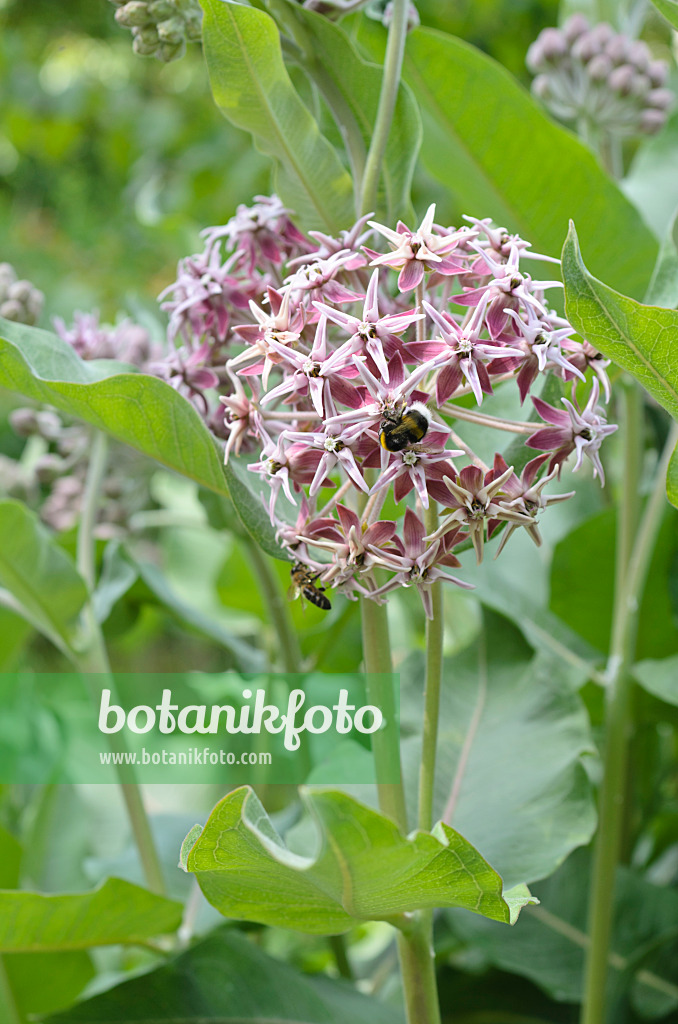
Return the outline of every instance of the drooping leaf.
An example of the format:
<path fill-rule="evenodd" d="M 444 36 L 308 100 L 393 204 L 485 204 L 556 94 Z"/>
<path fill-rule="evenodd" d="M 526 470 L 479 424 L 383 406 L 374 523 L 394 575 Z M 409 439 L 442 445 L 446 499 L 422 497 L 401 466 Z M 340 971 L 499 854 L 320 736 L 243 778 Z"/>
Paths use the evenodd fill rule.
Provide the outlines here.
<path fill-rule="evenodd" d="M 103 557 L 101 571 L 93 597 L 94 612 L 98 622 L 103 623 L 108 618 L 117 602 L 129 589 L 137 579 L 138 573 L 128 558 L 126 558 L 118 541 L 112 540 L 106 546 Z"/>
<path fill-rule="evenodd" d="M 121 879 L 110 878 L 92 892 L 49 895 L 25 891 L 0 891 L 0 952 L 39 952 L 77 950 L 102 945 L 138 943 L 156 935 L 175 931 L 181 922 L 182 905 Z"/>
<path fill-rule="evenodd" d="M 215 102 L 231 122 L 252 134 L 259 149 L 274 158 L 278 166 L 277 188 L 283 200 L 306 226 L 337 231 L 351 225 L 355 215 L 351 180 L 330 143 L 321 133 L 316 122 L 294 88 L 282 58 L 279 33 L 273 19 L 264 12 L 241 4 L 216 0 L 203 0 L 203 46 Z"/>
<path fill-rule="evenodd" d="M 405 839 L 391 821 L 340 791 L 306 791 L 304 798 L 321 834 L 321 846 L 317 857 L 302 857 L 286 849 L 251 789 L 244 787 L 228 795 L 215 808 L 201 834 L 185 859 L 185 869 L 195 873 L 205 897 L 226 916 L 318 934 L 340 934 L 361 920 L 390 920 L 415 909 L 457 905 L 508 923 L 517 909 L 531 898 L 523 893 L 511 907 L 502 895 L 502 879 L 464 838 L 447 826 L 437 825 L 431 833 L 418 832 Z"/>
<path fill-rule="evenodd" d="M 589 867 L 590 854 L 586 851 L 576 851 L 551 879 L 533 886 L 541 904 L 523 914 L 516 928 L 509 933 L 489 921 L 447 910 L 445 917 L 457 937 L 470 944 L 492 964 L 505 971 L 530 978 L 555 1000 L 574 1003 L 581 1001 L 585 961 Z M 633 1000 L 643 1016 L 663 1015 L 678 1006 L 678 986 L 672 983 L 678 949 L 675 924 L 678 907 L 678 896 L 669 889 L 651 884 L 629 869 L 619 869 L 610 964 L 616 982 L 624 981 L 633 989 Z"/>
<path fill-rule="evenodd" d="M 574 327 L 598 350 L 636 378 L 659 403 L 678 420 L 678 311 L 643 305 L 615 291 L 592 276 L 583 263 L 576 230 L 572 223 L 563 249 L 562 262 L 566 301 L 566 315 Z"/>
<path fill-rule="evenodd" d="M 287 561 L 287 556 L 275 538 L 275 529 L 271 524 L 268 512 L 268 502 L 270 495 L 270 488 L 261 477 L 252 473 L 247 470 L 247 460 L 240 458 L 231 458 L 226 468 L 226 477 L 230 496 L 242 524 L 247 531 L 268 554 L 280 560 Z M 284 518 L 289 511 L 289 504 L 284 498 L 276 505 L 276 512 Z"/>
<path fill-rule="evenodd" d="M 0 386 L 53 406 L 66 413 L 87 422 L 180 473 L 219 493 L 227 493 L 224 471 L 218 446 L 194 407 L 169 385 L 155 377 L 137 373 L 119 372 L 119 365 L 109 361 L 86 362 L 79 359 L 68 344 L 49 332 L 2 320 L 0 324 Z"/>
<path fill-rule="evenodd" d="M 53 542 L 47 530 L 26 506 L 16 501 L 0 501 L 0 528 L 4 541 L 0 548 L 0 585 L 7 590 L 18 603 L 18 609 L 32 625 L 60 647 L 72 647 L 76 639 L 78 614 L 87 599 L 87 589 L 69 556 Z"/>
<path fill-rule="evenodd" d="M 582 240 L 592 267 L 618 288 L 638 297 L 643 296 L 656 258 L 657 243 L 637 211 L 605 173 L 590 150 L 566 130 L 553 123 L 508 71 L 481 51 L 463 41 L 435 30 L 418 28 L 408 35 L 403 74 L 419 102 L 425 131 L 421 157 L 427 169 L 454 198 L 454 204 L 437 210 L 440 221 L 465 213 L 480 217 L 488 216 L 531 242 L 535 251 L 557 256 L 571 217 L 581 224 Z M 360 26 L 360 40 L 375 56 L 383 47 L 384 31 L 365 17 Z M 536 264 L 532 275 L 538 278 L 544 264 Z M 591 196 L 595 196 L 596 212 L 592 215 Z M 633 244 L 620 244 L 620 239 L 633 240 Z"/>
<path fill-rule="evenodd" d="M 167 1024 L 321 1024 L 403 1024 L 403 1017 L 398 1009 L 362 995 L 347 983 L 334 981 L 322 975 L 305 975 L 286 964 L 267 955 L 251 942 L 231 930 L 221 929 L 172 961 L 141 977 L 133 979 L 49 1019 L 48 1024 Z"/>
<path fill-rule="evenodd" d="M 297 5 L 288 5 L 289 11 L 304 29 L 295 33 L 296 41 L 304 46 L 304 66 L 309 69 L 331 108 L 344 122 L 348 116 L 363 141 L 363 156 L 371 141 L 378 105 L 382 74 L 381 68 L 364 60 L 343 28 L 323 15 Z M 400 87 L 391 125 L 383 166 L 383 174 L 388 221 L 394 223 L 398 219 L 408 219 L 411 213 L 410 187 L 422 136 L 421 121 L 417 105 L 409 87 L 403 83 Z"/>
<path fill-rule="evenodd" d="M 556 655 L 542 651 L 535 654 L 515 627 L 502 617 L 486 612 L 480 641 L 444 663 L 434 813 L 449 822 L 482 851 L 509 886 L 549 876 L 572 849 L 589 841 L 595 827 L 595 814 L 590 785 L 580 760 L 593 752 L 587 713 L 579 696 L 572 688 L 567 664 Z M 402 724 L 412 734 L 403 740 L 403 774 L 410 783 L 410 804 L 415 796 L 417 762 L 421 752 L 420 728 L 423 658 L 411 658 L 403 674 Z"/>

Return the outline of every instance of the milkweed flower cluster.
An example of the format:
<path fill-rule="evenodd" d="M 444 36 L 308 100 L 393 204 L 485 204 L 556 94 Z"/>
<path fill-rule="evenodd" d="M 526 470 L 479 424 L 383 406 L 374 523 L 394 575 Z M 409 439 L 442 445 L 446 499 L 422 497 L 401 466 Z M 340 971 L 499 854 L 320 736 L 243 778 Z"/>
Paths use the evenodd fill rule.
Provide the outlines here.
<path fill-rule="evenodd" d="M 15 269 L 9 262 L 0 263 L 0 316 L 8 320 L 33 326 L 39 318 L 42 311 L 45 296 L 29 280 L 20 280 Z"/>
<path fill-rule="evenodd" d="M 545 493 L 570 455 L 578 468 L 586 456 L 603 483 L 600 444 L 616 427 L 607 424 L 600 399 L 609 400 L 608 364 L 550 305 L 547 295 L 562 285 L 535 272 L 559 261 L 532 252 L 529 243 L 484 219 L 468 218 L 460 228 L 437 224 L 432 205 L 416 231 L 399 222 L 394 229 L 365 217 L 335 238 L 317 231 L 302 236 L 277 198 L 258 197 L 253 208 L 241 208 L 227 225 L 205 231 L 205 252 L 180 263 L 177 281 L 161 295 L 173 347 L 167 364 L 184 366 L 184 375 L 178 385 L 225 444 L 225 460 L 247 455 L 253 489 L 261 494 L 281 548 L 314 585 L 380 601 L 397 586 L 416 586 L 428 616 L 431 612 L 430 587 L 437 579 L 468 586 L 457 574 L 459 546 L 472 544 L 480 562 L 488 539 L 501 533 L 500 548 L 521 527 L 539 545 L 538 516 L 545 507 L 570 495 Z M 512 429 L 526 441 L 519 468 L 497 454 L 487 466 L 457 432 L 470 419 L 505 438 Z M 517 388 L 522 403 L 531 398 L 530 419 L 517 423 L 486 414 L 481 403 L 499 386 Z M 553 405 L 534 395 L 550 376 L 570 395 Z M 397 514 L 383 515 L 386 499 Z"/>
<path fill-rule="evenodd" d="M 199 42 L 201 38 L 202 11 L 198 0 L 110 0 L 116 7 L 115 18 L 119 24 L 131 30 L 133 38 L 133 50 L 139 56 L 153 56 L 166 63 L 184 56 L 187 42 Z"/>
<path fill-rule="evenodd" d="M 615 32 L 609 24 L 601 23 L 592 27 L 582 14 L 574 14 L 560 29 L 548 28 L 543 30 L 528 50 L 527 65 L 536 76 L 532 85 L 533 92 L 557 118 L 567 122 L 584 121 L 617 137 L 656 133 L 663 127 L 674 98 L 673 93 L 664 87 L 668 76 L 668 64 L 661 60 L 655 60 L 645 43 Z"/>

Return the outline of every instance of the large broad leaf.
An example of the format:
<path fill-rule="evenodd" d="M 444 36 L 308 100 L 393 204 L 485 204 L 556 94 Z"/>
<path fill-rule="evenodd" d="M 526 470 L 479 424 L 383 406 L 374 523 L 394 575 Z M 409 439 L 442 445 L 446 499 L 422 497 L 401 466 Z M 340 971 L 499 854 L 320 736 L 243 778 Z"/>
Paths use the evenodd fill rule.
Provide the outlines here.
<path fill-rule="evenodd" d="M 555 548 L 551 570 L 551 610 L 573 630 L 590 643 L 607 651 L 612 626 L 616 548 L 616 515 L 614 509 L 609 509 L 576 527 Z M 670 591 L 674 565 L 678 556 L 678 515 L 667 507 L 667 515 L 658 536 L 650 565 L 647 584 L 641 597 L 637 645 L 637 658 L 666 658 L 676 650 L 675 620 Z M 591 573 L 591 565 L 597 568 Z"/>
<path fill-rule="evenodd" d="M 275 540 L 275 529 L 271 524 L 268 509 L 270 489 L 265 479 L 248 471 L 246 458 L 231 458 L 226 468 L 226 477 L 229 490 L 229 494 L 241 522 L 248 532 L 266 553 L 280 560 L 288 561 L 287 554 Z M 296 514 L 293 509 L 290 515 L 290 506 L 285 496 L 281 495 L 276 507 L 276 513 L 280 516 L 293 520 Z"/>
<path fill-rule="evenodd" d="M 203 46 L 215 101 L 226 117 L 234 124 L 252 134 L 258 147 L 277 161 L 279 168 L 277 187 L 282 198 L 307 226 L 337 231 L 350 226 L 355 217 L 352 183 L 338 156 L 301 100 L 290 79 L 282 58 L 279 35 L 275 23 L 265 12 L 239 4 L 217 0 L 201 0 L 205 14 L 203 22 Z"/>
<path fill-rule="evenodd" d="M 144 374 L 120 372 L 116 364 L 109 361 L 86 362 L 79 359 L 69 345 L 51 333 L 2 320 L 0 324 L 0 386 L 53 406 L 70 415 L 90 423 L 174 470 L 219 493 L 227 493 L 224 470 L 218 446 L 194 407 L 165 382 Z"/>
<path fill-rule="evenodd" d="M 562 260 L 566 299 L 566 314 L 571 323 L 596 348 L 622 368 L 635 376 L 651 395 L 678 420 L 678 311 L 643 305 L 617 292 L 591 275 L 582 260 L 577 233 L 572 223 L 563 249 Z"/>
<path fill-rule="evenodd" d="M 601 168 L 593 154 L 569 132 L 553 123 L 509 72 L 485 54 L 461 40 L 431 29 L 417 29 L 408 36 L 403 74 L 419 102 L 424 124 L 422 158 L 428 171 L 455 197 L 456 212 L 490 217 L 512 231 L 517 231 L 539 251 L 552 255 L 558 254 L 571 216 L 581 225 L 582 237 L 593 268 L 620 289 L 642 297 L 656 258 L 657 243 L 635 209 Z M 374 54 L 382 48 L 384 32 L 364 18 L 360 38 Z M 438 217 L 454 215 L 441 205 Z M 620 244 L 620 239 L 633 239 L 633 244 Z"/>
<path fill-rule="evenodd" d="M 289 9 L 303 28 L 295 30 L 295 40 L 304 47 L 304 65 L 312 74 L 343 130 L 348 117 L 363 142 L 361 157 L 370 144 L 377 112 L 382 76 L 381 68 L 363 59 L 344 30 L 325 16 L 291 3 Z M 422 136 L 421 121 L 417 105 L 409 88 L 403 82 L 398 93 L 383 164 L 383 174 L 388 220 L 393 223 L 399 218 L 408 218 L 411 212 L 410 187 Z"/>
<path fill-rule="evenodd" d="M 502 896 L 502 879 L 464 838 L 447 826 L 437 825 L 431 833 L 417 832 L 406 839 L 389 819 L 339 791 L 307 791 L 304 798 L 321 834 L 321 847 L 316 857 L 302 857 L 286 849 L 252 790 L 244 787 L 225 797 L 215 808 L 198 839 L 192 833 L 181 855 L 187 870 L 195 873 L 205 897 L 226 916 L 319 934 L 337 934 L 348 930 L 359 920 L 396 920 L 400 915 L 417 909 L 456 905 L 509 923 L 530 898 L 526 891 Z"/>
<path fill-rule="evenodd" d="M 581 762 L 582 755 L 593 753 L 587 713 L 577 693 L 573 691 L 567 664 L 553 654 L 533 652 L 516 628 L 499 616 L 485 612 L 483 631 L 478 643 L 444 664 L 434 813 L 458 828 L 489 859 L 509 887 L 550 875 L 572 849 L 589 841 L 595 827 L 595 813 L 588 779 Z M 403 741 L 403 769 L 405 778 L 411 781 L 411 805 L 415 797 L 416 767 L 421 751 L 420 732 L 415 711 L 423 686 L 423 659 L 411 660 L 402 676 L 408 680 L 401 707 L 402 724 L 416 733 Z"/>
<path fill-rule="evenodd" d="M 0 550 L 0 585 L 18 602 L 17 608 L 33 626 L 62 648 L 70 648 L 76 643 L 77 617 L 87 598 L 87 590 L 70 557 L 54 543 L 46 529 L 26 506 L 16 501 L 0 502 L 0 530 L 3 540 Z"/>
<path fill-rule="evenodd" d="M 678 203 L 678 176 L 676 172 L 676 161 L 678 157 L 678 115 L 674 110 L 661 132 L 642 141 L 633 158 L 628 174 L 620 184 L 621 189 L 633 203 L 658 238 L 663 237 Z M 602 268 L 598 273 L 607 280 L 606 272 Z M 616 285 L 621 291 L 629 291 L 620 285 Z M 585 248 L 588 254 L 588 243 Z"/>
<path fill-rule="evenodd" d="M 70 1006 L 97 973 L 89 953 L 84 951 L 19 954 L 5 954 L 2 958 L 15 1005 L 25 1017 L 57 1012 Z"/>
<path fill-rule="evenodd" d="M 571 857 L 551 879 L 534 887 L 541 905 L 523 914 L 516 928 L 507 936 L 505 930 L 488 921 L 451 911 L 446 911 L 446 919 L 457 937 L 472 946 L 475 955 L 483 954 L 487 961 L 503 970 L 529 978 L 556 1000 L 574 1003 L 581 1001 L 585 961 L 589 864 L 589 852 L 581 851 Z M 632 987 L 633 999 L 643 1016 L 663 1015 L 678 1006 L 678 986 L 672 984 L 677 964 L 676 921 L 678 917 L 678 895 L 672 891 L 649 883 L 631 871 L 621 869 L 618 874 L 610 965 L 616 983 Z"/>
<path fill-rule="evenodd" d="M 634 665 L 632 671 L 636 680 L 649 692 L 670 704 L 678 706 L 678 654 L 661 660 L 647 659 Z"/>
<path fill-rule="evenodd" d="M 157 895 L 128 882 L 113 877 L 93 892 L 50 895 L 21 891 L 0 891 L 0 952 L 39 952 L 77 950 L 101 945 L 138 943 L 156 935 L 174 931 L 179 926 L 183 909 L 181 904 Z"/>
<path fill-rule="evenodd" d="M 349 984 L 333 981 L 321 975 L 305 976 L 286 964 L 270 957 L 240 935 L 223 929 L 167 964 L 141 977 L 130 980 L 49 1020 L 48 1024 L 159 1024 L 312 1024 L 403 1024 L 401 1011 L 357 993 Z"/>

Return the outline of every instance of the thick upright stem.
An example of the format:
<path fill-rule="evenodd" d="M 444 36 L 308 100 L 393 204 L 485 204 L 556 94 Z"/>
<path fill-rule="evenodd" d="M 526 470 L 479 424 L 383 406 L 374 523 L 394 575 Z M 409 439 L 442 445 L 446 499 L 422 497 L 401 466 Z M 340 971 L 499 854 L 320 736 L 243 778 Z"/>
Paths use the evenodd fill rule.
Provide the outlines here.
<path fill-rule="evenodd" d="M 441 1020 L 432 946 L 428 930 L 417 925 L 411 932 L 400 934 L 398 938 L 398 945 L 408 1024 L 440 1024 Z"/>
<path fill-rule="evenodd" d="M 605 730 L 604 770 L 599 803 L 599 826 L 595 844 L 589 915 L 590 944 L 586 968 L 585 994 L 581 1018 L 582 1024 L 605 1024 L 606 992 L 614 902 L 615 874 L 619 856 L 623 821 L 623 801 L 627 767 L 628 739 L 631 722 L 630 708 L 631 680 L 629 673 L 635 650 L 638 614 L 648 570 L 665 506 L 665 480 L 668 461 L 678 438 L 678 428 L 673 429 L 659 466 L 653 490 L 647 502 L 625 571 L 617 577 L 612 634 L 607 674 L 608 683 Z M 624 477 L 619 544 L 626 544 L 627 530 L 625 524 L 636 514 L 637 482 Z M 626 451 L 632 466 L 631 448 L 637 440 L 627 432 Z"/>
<path fill-rule="evenodd" d="M 433 806 L 440 698 L 442 678 L 444 626 L 443 615 L 443 599 L 442 584 L 436 581 L 431 588 L 431 597 L 433 618 L 426 623 L 426 665 L 424 703 L 424 714 L 419 781 L 418 825 L 421 830 L 430 830 L 433 822 Z M 432 507 L 429 511 L 426 519 L 427 533 L 434 533 L 438 525 L 437 511 Z"/>
<path fill-rule="evenodd" d="M 87 640 L 86 648 L 81 655 L 72 655 L 76 667 L 86 676 L 91 673 L 107 677 L 106 684 L 114 693 L 115 688 L 101 628 L 97 620 L 91 598 L 96 584 L 96 569 L 94 532 L 107 462 L 108 446 L 106 435 L 98 431 L 93 434 L 90 460 L 84 493 L 77 539 L 77 567 L 89 590 L 90 597 L 83 611 L 83 624 Z M 116 773 L 148 887 L 161 894 L 166 891 L 159 857 L 155 845 L 140 789 L 136 781 L 133 766 L 116 764 Z M 109 735 L 109 744 L 113 752 L 124 753 L 124 747 L 117 736 Z M 100 692 L 99 687 L 89 680 L 93 703 L 98 702 Z"/>
<path fill-rule="evenodd" d="M 400 79 L 406 38 L 409 0 L 394 0 L 393 9 L 393 18 L 389 30 L 381 89 L 372 139 L 367 157 L 361 188 L 361 212 L 365 214 L 375 209 L 381 170 L 396 102 Z"/>

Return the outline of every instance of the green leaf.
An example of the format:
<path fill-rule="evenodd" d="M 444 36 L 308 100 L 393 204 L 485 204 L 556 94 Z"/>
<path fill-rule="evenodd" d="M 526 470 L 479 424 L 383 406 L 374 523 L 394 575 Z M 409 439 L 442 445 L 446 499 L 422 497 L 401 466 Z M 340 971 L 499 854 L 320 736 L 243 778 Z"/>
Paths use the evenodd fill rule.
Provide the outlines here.
<path fill-rule="evenodd" d="M 447 910 L 445 917 L 457 937 L 472 947 L 474 953 L 502 970 L 529 978 L 555 1000 L 572 1003 L 581 1001 L 585 958 L 589 867 L 589 851 L 577 851 L 551 879 L 534 886 L 541 904 L 522 915 L 517 927 L 509 933 L 492 922 Z M 669 982 L 671 966 L 660 975 L 654 972 L 664 967 L 662 956 L 643 957 L 643 950 L 675 939 L 678 908 L 678 895 L 669 889 L 653 885 L 632 871 L 622 868 L 618 873 L 610 964 L 620 981 L 619 972 L 630 971 L 628 982 L 634 986 L 634 1001 L 644 1015 L 651 1016 L 650 1006 L 667 1014 L 678 1004 L 678 987 Z"/>
<path fill-rule="evenodd" d="M 568 131 L 553 123 L 517 81 L 500 64 L 465 42 L 432 29 L 417 29 L 408 35 L 403 74 L 419 102 L 424 126 L 422 159 L 428 171 L 453 195 L 456 206 L 437 210 L 439 219 L 468 213 L 480 217 L 489 216 L 512 231 L 518 231 L 539 252 L 553 255 L 559 252 L 571 216 L 582 224 L 582 237 L 593 268 L 629 294 L 643 296 L 656 257 L 657 243 L 635 209 L 601 168 L 593 154 Z M 382 45 L 384 32 L 366 18 L 362 19 L 360 39 L 374 55 Z M 593 216 L 590 197 L 595 196 L 596 208 Z M 620 239 L 633 240 L 633 244 L 620 244 Z"/>
<path fill-rule="evenodd" d="M 0 386 L 53 406 L 70 415 L 88 422 L 154 459 L 212 490 L 226 494 L 227 490 L 220 450 L 195 408 L 164 381 L 144 374 L 119 372 L 119 364 L 109 361 L 86 362 L 79 359 L 69 344 L 48 332 L 2 320 L 0 324 Z"/>
<path fill-rule="evenodd" d="M 646 304 L 674 309 L 678 306 L 678 209 L 674 214 L 662 243 L 656 265 L 644 300 Z"/>
<path fill-rule="evenodd" d="M 649 692 L 668 703 L 678 706 L 678 654 L 664 659 L 649 659 L 638 662 L 633 667 L 632 672 L 637 681 Z"/>
<path fill-rule="evenodd" d="M 670 459 L 667 475 L 667 497 L 674 507 L 678 508 L 678 443 Z"/>
<path fill-rule="evenodd" d="M 638 147 L 627 175 L 620 185 L 625 195 L 629 198 L 657 238 L 662 238 L 678 204 L 678 176 L 676 172 L 676 161 L 678 157 L 678 113 L 673 112 L 661 132 L 642 141 Z M 619 284 L 614 285 L 623 291 L 630 291 Z M 599 273 L 607 279 L 602 268 Z M 588 242 L 585 248 L 588 254 Z"/>
<path fill-rule="evenodd" d="M 247 460 L 243 458 L 230 458 L 226 468 L 226 476 L 230 497 L 243 526 L 264 551 L 273 557 L 283 561 L 289 561 L 286 553 L 275 540 L 275 529 L 271 524 L 268 509 L 270 490 L 268 483 L 261 477 L 247 471 Z M 279 502 L 275 511 L 286 519 L 287 503 Z"/>
<path fill-rule="evenodd" d="M 195 873 L 205 897 L 225 916 L 318 934 L 337 934 L 349 930 L 357 921 L 397 919 L 400 915 L 421 908 L 457 905 L 507 923 L 511 920 L 511 908 L 502 897 L 502 879 L 464 838 L 446 825 L 437 825 L 431 833 L 417 832 L 405 839 L 390 820 L 339 791 L 306 791 L 303 797 L 321 834 L 321 846 L 317 857 L 302 857 L 290 851 L 283 844 L 251 788 L 243 787 L 224 798 L 215 808 L 186 860 L 187 870 Z M 530 897 L 517 898 L 522 906 Z"/>
<path fill-rule="evenodd" d="M 93 597 L 94 612 L 98 622 L 102 623 L 106 621 L 118 600 L 127 592 L 137 579 L 138 573 L 136 569 L 125 555 L 118 540 L 112 540 L 106 546 L 104 552 L 101 571 Z"/>
<path fill-rule="evenodd" d="M 121 879 L 111 878 L 92 892 L 51 895 L 20 891 L 0 891 L 0 952 L 39 952 L 75 950 L 104 945 L 140 943 L 153 936 L 174 931 L 181 923 L 182 905 Z"/>
<path fill-rule="evenodd" d="M 674 29 L 678 30 L 678 0 L 653 0 L 654 5 L 660 12 L 667 19 Z"/>
<path fill-rule="evenodd" d="M 85 951 L 78 951 L 50 953 L 4 954 L 2 959 L 17 1007 L 26 1016 L 42 1015 L 59 1011 L 71 1005 L 89 982 L 95 977 L 96 972 L 89 954 Z"/>
<path fill-rule="evenodd" d="M 678 311 L 643 305 L 615 291 L 592 276 L 583 263 L 575 227 L 572 223 L 563 250 L 562 261 L 566 300 L 566 315 L 578 332 L 607 357 L 634 376 L 659 403 L 678 420 Z"/>
<path fill-rule="evenodd" d="M 295 32 L 295 40 L 304 47 L 303 65 L 323 93 L 330 107 L 344 122 L 339 125 L 346 137 L 345 120 L 350 117 L 351 125 L 362 138 L 362 158 L 370 143 L 377 112 L 382 76 L 382 68 L 364 60 L 343 28 L 325 16 L 295 4 L 289 4 L 289 12 L 293 13 L 299 27 Z M 411 211 L 410 189 L 422 137 L 421 118 L 411 90 L 403 82 L 399 90 L 383 163 L 383 176 L 389 222 L 409 218 Z"/>
<path fill-rule="evenodd" d="M 288 965 L 267 955 L 251 942 L 231 930 L 221 929 L 170 962 L 141 977 L 132 979 L 49 1020 L 47 1024 L 206 1024 L 340 1024 L 403 1024 L 403 1017 L 398 1009 L 362 995 L 346 983 L 334 981 L 322 975 L 306 976 Z"/>
<path fill-rule="evenodd" d="M 274 21 L 265 12 L 239 4 L 220 0 L 203 0 L 203 46 L 214 98 L 222 113 L 234 124 L 252 134 L 259 149 L 277 160 L 279 168 L 277 187 L 282 199 L 310 227 L 323 227 L 335 232 L 350 225 L 355 218 L 352 183 L 335 150 L 323 135 L 293 86 L 283 62 L 278 31 Z"/>
<path fill-rule="evenodd" d="M 565 536 L 555 548 L 551 566 L 551 610 L 584 640 L 604 650 L 608 647 L 612 624 L 616 551 L 616 515 L 614 509 L 609 509 L 581 524 Z M 641 601 L 636 655 L 639 659 L 667 657 L 675 651 L 675 623 L 670 588 L 673 566 L 678 555 L 678 516 L 667 507 L 667 514 L 657 538 L 648 576 L 650 582 L 645 588 Z M 594 563 L 597 571 L 593 574 L 590 568 Z"/>
<path fill-rule="evenodd" d="M 516 628 L 504 618 L 485 611 L 483 630 L 477 643 L 444 663 L 434 813 L 455 826 L 494 865 L 507 887 L 549 876 L 573 848 L 588 842 L 596 826 L 591 788 L 581 758 L 594 752 L 586 710 L 579 695 L 573 691 L 567 664 L 558 656 L 542 651 L 535 655 Z M 409 782 L 408 803 L 415 799 L 416 766 L 421 750 L 421 696 L 424 670 L 423 657 L 412 658 L 403 672 L 401 715 L 403 731 L 408 732 L 402 744 L 403 776 Z"/>
<path fill-rule="evenodd" d="M 0 548 L 0 586 L 4 587 L 18 603 L 17 610 L 37 629 L 62 649 L 74 647 L 77 631 L 77 617 L 87 598 L 87 589 L 69 556 L 54 543 L 46 529 L 39 521 L 36 515 L 18 501 L 0 501 L 0 531 L 5 541 Z"/>
<path fill-rule="evenodd" d="M 0 888 L 16 888 L 19 883 L 20 869 L 23 853 L 21 845 L 17 839 L 7 829 L 0 825 Z"/>
<path fill-rule="evenodd" d="M 182 596 L 177 594 L 159 568 L 151 563 L 137 560 L 127 553 L 136 571 L 161 604 L 194 629 L 218 643 L 232 654 L 238 667 L 244 671 L 255 672 L 263 670 L 267 665 L 266 655 L 237 636 L 221 621 L 184 600 Z"/>

